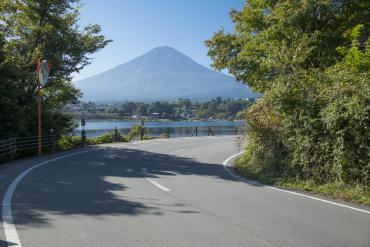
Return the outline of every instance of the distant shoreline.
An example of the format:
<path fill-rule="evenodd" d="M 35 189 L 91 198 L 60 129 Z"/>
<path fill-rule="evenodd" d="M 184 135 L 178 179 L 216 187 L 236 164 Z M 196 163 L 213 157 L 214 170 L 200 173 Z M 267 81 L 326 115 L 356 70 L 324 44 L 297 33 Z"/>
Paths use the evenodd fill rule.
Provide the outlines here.
<path fill-rule="evenodd" d="M 211 120 L 201 119 L 144 119 L 145 122 L 242 122 L 246 120 L 238 119 L 231 120 L 223 119 L 215 119 Z M 83 118 L 88 122 L 112 122 L 116 121 L 127 122 L 140 122 L 141 120 L 142 119 L 115 118 L 100 119 L 92 118 Z M 77 123 L 81 120 L 78 118 L 74 118 L 74 119 Z"/>

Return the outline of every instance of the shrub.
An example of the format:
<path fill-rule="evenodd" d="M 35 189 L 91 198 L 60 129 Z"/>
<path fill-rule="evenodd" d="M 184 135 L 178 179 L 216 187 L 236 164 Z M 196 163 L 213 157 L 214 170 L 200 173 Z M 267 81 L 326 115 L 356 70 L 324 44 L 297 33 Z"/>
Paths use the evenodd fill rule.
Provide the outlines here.
<path fill-rule="evenodd" d="M 79 136 L 63 136 L 57 141 L 56 145 L 56 149 L 59 150 L 67 150 L 78 147 L 81 145 L 81 137 Z"/>
<path fill-rule="evenodd" d="M 333 181 L 341 181 L 347 184 L 358 184 L 366 187 L 370 187 L 370 133 L 369 129 L 370 123 L 370 90 L 367 77 L 362 74 L 352 70 L 339 66 L 323 71 L 306 71 L 295 77 L 288 78 L 289 87 L 284 86 L 288 83 L 283 80 L 272 89 L 268 91 L 259 102 L 248 110 L 247 119 L 248 124 L 247 128 L 248 144 L 243 159 L 249 170 L 266 175 L 285 178 L 295 178 L 323 183 Z"/>
<path fill-rule="evenodd" d="M 126 138 L 119 133 L 110 132 L 101 136 L 92 138 L 86 138 L 86 145 L 94 145 L 107 143 L 118 142 L 125 142 Z M 79 147 L 81 146 L 81 137 L 79 136 L 62 136 L 57 142 L 57 150 L 66 150 Z"/>
<path fill-rule="evenodd" d="M 244 157 L 244 161 L 250 163 L 253 167 L 253 171 L 271 174 L 280 174 L 285 171 L 285 159 L 287 148 L 284 144 L 284 128 L 282 116 L 278 113 L 273 111 L 269 105 L 268 95 L 266 94 L 265 98 L 260 100 L 248 110 L 247 117 L 247 127 L 248 143 Z"/>
<path fill-rule="evenodd" d="M 143 132 L 143 126 L 139 125 L 134 125 L 130 130 L 130 131 L 127 136 L 127 141 L 130 141 L 136 139 L 139 135 L 140 137 L 142 130 Z"/>

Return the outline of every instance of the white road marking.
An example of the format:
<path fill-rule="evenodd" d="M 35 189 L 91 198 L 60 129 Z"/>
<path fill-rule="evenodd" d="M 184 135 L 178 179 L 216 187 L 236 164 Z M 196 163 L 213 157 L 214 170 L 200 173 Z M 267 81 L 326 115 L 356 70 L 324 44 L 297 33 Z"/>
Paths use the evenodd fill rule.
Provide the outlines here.
<path fill-rule="evenodd" d="M 144 175 L 144 178 L 150 183 L 163 191 L 168 192 L 171 190 L 165 187 L 153 180 L 147 177 L 149 174 L 147 173 L 147 169 L 145 168 L 143 168 L 142 171 Z"/>
<path fill-rule="evenodd" d="M 370 211 L 350 206 L 344 204 L 338 203 L 331 201 L 304 194 L 287 190 L 278 188 L 271 186 L 264 185 L 255 181 L 250 180 L 242 177 L 236 174 L 232 171 L 228 165 L 228 162 L 234 158 L 244 153 L 244 151 L 233 155 L 227 158 L 223 163 L 223 165 L 227 172 L 234 177 L 238 179 L 246 182 L 252 184 L 265 187 L 271 189 L 278 191 L 284 192 L 303 197 L 311 199 L 329 204 L 338 206 L 350 209 L 364 213 L 370 214 Z"/>
<path fill-rule="evenodd" d="M 72 156 L 79 154 L 88 152 L 95 151 L 95 148 L 90 150 L 82 151 L 62 156 L 39 163 L 31 167 L 24 171 L 15 178 L 8 188 L 3 199 L 2 204 L 2 218 L 3 224 L 6 240 L 9 244 L 8 246 L 15 246 L 22 247 L 16 227 L 14 223 L 11 205 L 13 195 L 18 185 L 26 175 L 28 175 L 30 172 L 39 167 L 50 163 L 57 160 Z"/>
<path fill-rule="evenodd" d="M 171 154 L 183 151 L 186 149 L 179 149 L 177 150 L 175 150 L 168 153 Z"/>

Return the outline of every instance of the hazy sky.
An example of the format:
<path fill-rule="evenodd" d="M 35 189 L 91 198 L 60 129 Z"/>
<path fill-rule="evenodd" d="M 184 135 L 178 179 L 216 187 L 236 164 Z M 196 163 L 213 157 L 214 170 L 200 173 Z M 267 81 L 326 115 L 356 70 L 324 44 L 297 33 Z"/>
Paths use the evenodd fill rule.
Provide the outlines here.
<path fill-rule="evenodd" d="M 184 53 L 199 63 L 210 68 L 211 61 L 207 55 L 207 49 L 204 44 L 205 40 L 211 37 L 213 33 L 222 27 L 226 30 L 232 30 L 232 24 L 229 17 L 229 13 L 230 9 L 236 9 L 240 10 L 243 6 L 244 0 L 81 0 L 85 4 L 81 10 L 81 16 L 80 25 L 85 26 L 90 23 L 97 23 L 101 25 L 103 34 L 108 38 L 115 40 L 109 46 L 93 55 L 94 61 L 79 74 L 75 75 L 74 80 L 82 79 L 102 72 L 132 59 L 156 47 L 167 45 L 172 47 Z"/>

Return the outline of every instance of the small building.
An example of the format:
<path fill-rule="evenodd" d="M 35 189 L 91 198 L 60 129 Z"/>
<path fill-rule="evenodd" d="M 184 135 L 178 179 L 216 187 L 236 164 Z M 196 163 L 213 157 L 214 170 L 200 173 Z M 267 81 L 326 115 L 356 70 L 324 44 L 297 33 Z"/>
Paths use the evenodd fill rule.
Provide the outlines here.
<path fill-rule="evenodd" d="M 160 116 L 160 114 L 158 113 L 152 113 L 150 116 L 153 118 L 159 118 Z"/>

